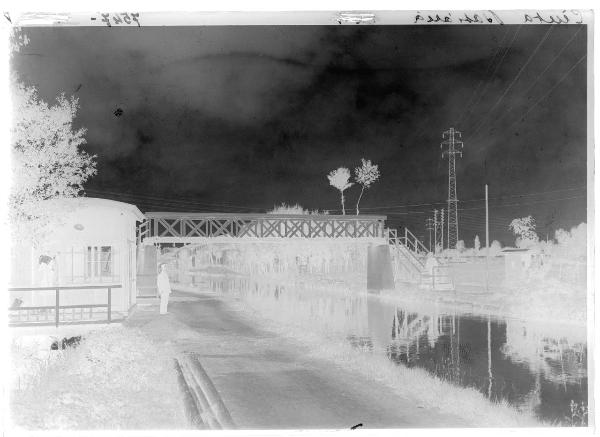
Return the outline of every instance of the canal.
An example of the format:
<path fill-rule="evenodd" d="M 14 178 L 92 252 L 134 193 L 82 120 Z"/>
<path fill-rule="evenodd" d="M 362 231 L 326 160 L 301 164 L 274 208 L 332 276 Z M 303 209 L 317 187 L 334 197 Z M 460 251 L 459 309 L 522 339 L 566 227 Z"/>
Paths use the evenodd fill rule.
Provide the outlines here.
<path fill-rule="evenodd" d="M 239 300 L 265 318 L 286 326 L 319 334 L 330 340 L 346 341 L 363 353 L 383 354 L 398 365 L 422 368 L 439 378 L 457 385 L 475 388 L 492 401 L 506 401 L 519 410 L 527 412 L 547 422 L 559 425 L 583 425 L 588 419 L 581 416 L 581 410 L 573 412 L 574 402 L 578 408 L 587 406 L 587 349 L 585 328 L 536 324 L 521 320 L 458 312 L 432 304 L 414 304 L 371 293 L 345 290 L 342 286 L 333 286 L 327 289 L 300 282 L 284 285 L 223 277 L 196 277 L 194 282 L 199 288 L 210 289 L 223 296 Z"/>

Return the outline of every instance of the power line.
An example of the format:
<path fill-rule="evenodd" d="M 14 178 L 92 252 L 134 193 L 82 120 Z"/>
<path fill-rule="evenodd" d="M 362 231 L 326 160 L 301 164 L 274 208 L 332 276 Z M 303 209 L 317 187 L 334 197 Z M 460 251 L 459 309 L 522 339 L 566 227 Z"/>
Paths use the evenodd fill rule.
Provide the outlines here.
<path fill-rule="evenodd" d="M 533 51 L 527 60 L 522 66 L 518 72 L 510 83 L 505 89 L 502 95 L 498 98 L 496 102 L 488 112 L 482 119 L 481 123 L 477 126 L 472 135 L 475 136 L 479 130 L 485 123 L 495 109 L 501 102 L 516 82 L 522 73 L 533 58 L 539 50 L 548 37 L 554 26 L 550 26 L 546 32 Z"/>
<path fill-rule="evenodd" d="M 495 205 L 489 207 L 491 208 L 499 208 L 517 206 L 544 203 L 559 201 L 574 199 L 585 198 L 585 196 L 572 196 L 574 197 L 569 197 L 557 199 L 552 199 L 536 201 L 532 201 L 525 203 L 518 203 L 503 205 Z M 478 210 L 485 209 L 485 207 L 481 207 L 483 208 L 469 208 L 461 209 L 461 211 L 464 210 Z"/>
<path fill-rule="evenodd" d="M 567 200 L 576 199 L 583 199 L 587 196 L 583 195 L 567 197 L 562 198 L 541 200 L 539 201 L 529 201 L 525 203 L 518 203 L 495 205 L 490 205 L 490 208 L 499 208 L 528 205 L 534 204 L 545 203 Z M 384 213 L 387 215 L 402 215 L 421 214 L 425 214 L 429 211 L 405 211 L 403 212 L 394 212 Z M 458 211 L 468 211 L 485 210 L 485 206 L 481 207 L 467 208 L 458 208 Z"/>
<path fill-rule="evenodd" d="M 194 200 L 190 200 L 179 198 L 170 198 L 137 194 L 112 192 L 110 191 L 102 191 L 90 189 L 84 191 L 94 194 L 102 194 L 124 198 L 136 199 L 142 201 L 146 200 L 151 201 L 155 204 L 160 204 L 160 203 L 177 205 L 178 204 L 188 206 L 211 207 L 216 207 L 240 209 L 252 209 L 254 210 L 259 209 L 264 210 L 264 208 L 252 207 L 238 205 L 224 204 L 213 204 Z"/>
<path fill-rule="evenodd" d="M 544 191 L 538 192 L 510 195 L 503 196 L 491 198 L 487 200 L 501 200 L 509 198 L 532 196 L 541 195 L 560 192 L 581 190 L 587 188 L 586 186 L 577 187 L 562 189 Z M 413 207 L 428 206 L 433 206 L 444 205 L 448 202 L 443 201 L 439 202 L 434 202 L 426 203 L 394 205 L 371 207 L 361 207 L 361 210 L 377 210 L 397 208 Z M 477 198 L 475 199 L 461 200 L 460 203 L 471 202 L 484 201 L 486 198 Z"/>
<path fill-rule="evenodd" d="M 503 62 L 506 56 L 512 47 L 520 30 L 521 30 L 522 25 L 519 25 L 512 38 L 507 48 L 504 52 L 499 62 L 496 66 L 491 76 L 490 76 L 486 85 L 476 101 L 472 106 L 473 109 L 478 104 L 481 99 L 486 93 L 491 83 L 491 79 L 496 75 L 500 66 Z M 472 115 L 472 112 L 469 114 Z"/>
<path fill-rule="evenodd" d="M 512 123 L 507 130 L 509 130 L 517 123 L 522 120 L 542 101 L 551 94 L 551 93 L 558 85 L 564 81 L 573 70 L 587 57 L 587 54 L 584 54 L 561 78 L 550 90 L 534 103 L 534 105 L 530 107 L 528 111 Z"/>
<path fill-rule="evenodd" d="M 497 69 L 498 65 L 492 74 L 488 76 L 488 73 L 497 57 L 502 47 L 502 44 L 509 33 L 509 27 L 505 31 L 501 40 L 498 44 L 498 46 L 494 55 L 487 67 L 484 76 L 485 76 L 489 87 L 489 81 Z M 456 124 L 459 126 L 464 117 L 467 113 L 467 109 L 471 110 L 471 103 L 474 99 L 485 80 L 481 79 L 472 94 L 471 97 L 465 106 Z"/>
<path fill-rule="evenodd" d="M 540 79 L 548 70 L 560 56 L 566 48 L 567 48 L 584 26 L 582 25 L 577 29 L 571 37 L 560 50 L 551 61 L 540 74 L 538 74 L 536 78 L 531 84 L 526 91 L 521 94 L 525 95 L 530 92 Z M 513 105 L 506 109 L 501 117 L 494 119 L 494 123 L 497 123 L 501 120 L 507 115 L 512 114 Z M 477 142 L 483 134 L 481 132 L 478 137 L 474 137 L 472 141 Z"/>

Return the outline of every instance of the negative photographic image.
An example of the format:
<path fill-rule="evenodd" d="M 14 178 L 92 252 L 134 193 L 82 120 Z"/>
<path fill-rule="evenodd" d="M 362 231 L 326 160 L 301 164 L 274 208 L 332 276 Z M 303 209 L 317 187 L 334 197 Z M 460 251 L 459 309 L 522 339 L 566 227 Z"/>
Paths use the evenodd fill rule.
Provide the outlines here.
<path fill-rule="evenodd" d="M 385 13 L 187 14 L 101 13 L 13 19 L 9 53 L 11 126 L 9 211 L 12 243 L 8 295 L 10 416 L 15 430 L 353 429 L 363 428 L 591 427 L 594 391 L 588 386 L 591 286 L 592 148 L 590 45 L 592 18 L 589 12 L 405 12 Z"/>

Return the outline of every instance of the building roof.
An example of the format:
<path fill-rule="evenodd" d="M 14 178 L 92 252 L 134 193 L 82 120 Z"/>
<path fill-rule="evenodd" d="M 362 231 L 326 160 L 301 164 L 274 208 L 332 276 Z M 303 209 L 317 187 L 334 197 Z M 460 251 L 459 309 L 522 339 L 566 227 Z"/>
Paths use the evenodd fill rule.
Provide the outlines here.
<path fill-rule="evenodd" d="M 145 216 L 135 205 L 108 199 L 88 197 L 78 197 L 74 198 L 53 199 L 66 205 L 67 204 L 78 207 L 104 207 L 113 208 L 121 211 L 130 213 L 139 221 L 145 220 Z"/>
<path fill-rule="evenodd" d="M 529 248 L 506 248 L 501 250 L 501 252 L 506 253 L 525 252 L 529 252 L 533 251 Z"/>

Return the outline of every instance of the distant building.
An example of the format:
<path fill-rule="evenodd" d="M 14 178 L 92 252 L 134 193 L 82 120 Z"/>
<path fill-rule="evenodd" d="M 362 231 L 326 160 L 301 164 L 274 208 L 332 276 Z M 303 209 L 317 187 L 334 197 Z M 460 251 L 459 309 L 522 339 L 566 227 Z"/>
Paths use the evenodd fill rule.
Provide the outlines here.
<path fill-rule="evenodd" d="M 121 312 L 123 316 L 136 303 L 136 223 L 145 218 L 136 206 L 116 201 L 94 198 L 74 198 L 61 200 L 59 205 L 64 214 L 59 221 L 44 238 L 37 249 L 30 244 L 13 245 L 10 283 L 11 287 L 93 286 L 112 284 L 122 286 L 112 291 L 112 303 L 111 308 L 116 317 Z M 103 304 L 107 302 L 106 288 L 96 290 L 61 290 L 60 305 Z M 19 292 L 23 307 L 53 305 L 56 297 L 52 291 L 32 291 L 30 292 Z"/>
<path fill-rule="evenodd" d="M 528 278 L 532 269 L 538 269 L 544 265 L 544 256 L 540 251 L 534 248 L 505 248 L 501 252 L 505 260 L 505 272 L 507 282 L 514 282 Z"/>

